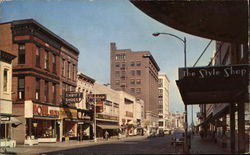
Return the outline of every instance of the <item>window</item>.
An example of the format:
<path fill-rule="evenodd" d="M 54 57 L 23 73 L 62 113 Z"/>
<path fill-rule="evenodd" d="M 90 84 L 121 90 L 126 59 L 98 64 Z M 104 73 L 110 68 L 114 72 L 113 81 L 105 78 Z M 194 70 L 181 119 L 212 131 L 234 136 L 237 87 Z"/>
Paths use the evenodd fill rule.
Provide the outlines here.
<path fill-rule="evenodd" d="M 74 81 L 75 79 L 75 65 L 73 63 L 72 68 L 72 76 L 74 77 L 72 77 Z"/>
<path fill-rule="evenodd" d="M 24 77 L 19 77 L 18 80 L 18 99 L 24 99 L 25 95 L 25 81 Z"/>
<path fill-rule="evenodd" d="M 3 91 L 7 92 L 8 90 L 8 70 L 6 69 L 4 69 L 4 72 L 3 77 L 4 75 L 3 80 L 4 80 L 3 83 Z"/>
<path fill-rule="evenodd" d="M 131 89 L 131 93 L 135 93 L 135 88 L 131 88 L 130 91 Z"/>
<path fill-rule="evenodd" d="M 56 73 L 56 55 L 53 54 L 52 58 L 53 72 L 54 73 Z"/>
<path fill-rule="evenodd" d="M 141 62 L 140 61 L 136 61 L 136 66 L 141 66 Z"/>
<path fill-rule="evenodd" d="M 131 75 L 134 76 L 135 76 L 135 70 L 131 70 Z"/>
<path fill-rule="evenodd" d="M 52 88 L 52 103 L 56 104 L 56 84 L 53 83 Z"/>
<path fill-rule="evenodd" d="M 115 77 L 120 77 L 120 71 L 115 71 Z"/>
<path fill-rule="evenodd" d="M 161 126 L 163 126 L 163 122 L 159 122 L 159 126 L 163 127 Z M 159 112 L 160 112 L 160 111 L 159 110 Z"/>
<path fill-rule="evenodd" d="M 130 82 L 130 84 L 135 84 L 135 80 L 133 79 L 131 79 Z"/>
<path fill-rule="evenodd" d="M 126 57 L 125 53 L 119 53 L 118 55 L 117 53 L 115 59 L 118 60 L 124 60 Z"/>
<path fill-rule="evenodd" d="M 123 62 L 121 67 L 124 68 L 126 67 L 126 64 L 124 63 Z"/>
<path fill-rule="evenodd" d="M 39 67 L 40 67 L 40 47 L 36 46 L 36 66 Z"/>
<path fill-rule="evenodd" d="M 139 94 L 141 93 L 141 88 L 136 88 L 136 93 Z"/>
<path fill-rule="evenodd" d="M 67 70 L 68 74 L 68 78 L 72 77 L 71 76 L 70 71 L 70 62 L 68 62 L 68 68 L 67 66 L 68 72 Z"/>
<path fill-rule="evenodd" d="M 141 70 L 136 70 L 136 75 L 141 75 Z"/>
<path fill-rule="evenodd" d="M 62 59 L 62 76 L 65 76 L 65 59 Z"/>
<path fill-rule="evenodd" d="M 48 69 L 49 61 L 49 54 L 47 50 L 45 50 L 45 55 L 44 64 L 44 68 L 48 70 L 49 68 Z"/>
<path fill-rule="evenodd" d="M 131 67 L 135 66 L 135 62 L 132 61 L 130 65 Z"/>
<path fill-rule="evenodd" d="M 136 82 L 136 84 L 141 84 L 141 80 L 139 79 L 137 79 Z"/>
<path fill-rule="evenodd" d="M 35 94 L 35 98 L 36 100 L 40 100 L 40 79 L 37 78 L 36 81 L 35 85 L 36 84 L 35 88 L 36 86 Z"/>
<path fill-rule="evenodd" d="M 163 80 L 162 79 L 158 79 L 158 87 L 163 87 Z"/>
<path fill-rule="evenodd" d="M 49 82 L 45 81 L 44 92 L 44 101 L 47 102 L 48 102 L 48 83 Z"/>
<path fill-rule="evenodd" d="M 118 80 L 116 80 L 115 83 L 115 85 L 120 85 L 120 81 Z"/>
<path fill-rule="evenodd" d="M 120 67 L 120 63 L 118 62 L 116 62 L 115 65 L 115 67 Z"/>
<path fill-rule="evenodd" d="M 19 51 L 18 55 L 18 59 L 19 57 L 18 62 L 20 64 L 25 64 L 25 45 L 23 44 L 19 44 L 19 48 L 18 53 Z"/>

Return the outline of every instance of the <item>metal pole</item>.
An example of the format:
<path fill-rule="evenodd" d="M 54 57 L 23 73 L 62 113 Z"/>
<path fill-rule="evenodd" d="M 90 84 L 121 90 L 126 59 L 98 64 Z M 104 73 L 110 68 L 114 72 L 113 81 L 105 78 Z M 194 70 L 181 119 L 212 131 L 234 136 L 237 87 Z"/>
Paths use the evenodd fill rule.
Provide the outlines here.
<path fill-rule="evenodd" d="M 94 142 L 98 141 L 97 140 L 96 136 L 97 132 L 96 127 L 97 129 L 96 120 L 96 95 L 95 93 L 94 100 Z"/>
<path fill-rule="evenodd" d="M 187 141 L 188 142 L 187 138 L 188 128 L 188 124 L 187 119 L 188 121 L 187 114 L 187 106 L 185 103 L 185 153 L 186 153 L 190 152 L 187 150 L 189 150 L 188 145 Z M 187 68 L 186 55 L 186 37 L 184 37 L 184 42 L 183 40 L 184 44 L 184 64 L 185 70 Z"/>

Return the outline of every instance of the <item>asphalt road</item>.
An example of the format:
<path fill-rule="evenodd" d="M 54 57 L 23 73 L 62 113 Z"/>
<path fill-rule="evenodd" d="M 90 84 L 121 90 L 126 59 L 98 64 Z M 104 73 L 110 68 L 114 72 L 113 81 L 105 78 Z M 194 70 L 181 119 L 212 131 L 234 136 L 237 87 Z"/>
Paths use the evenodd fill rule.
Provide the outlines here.
<path fill-rule="evenodd" d="M 176 153 L 173 145 L 171 145 L 171 139 L 172 135 L 166 135 L 163 137 L 155 137 L 148 139 L 150 138 L 144 137 L 130 137 L 130 138 L 117 141 L 114 141 L 103 144 L 100 144 L 88 146 L 81 146 L 77 148 L 69 149 L 62 150 L 54 152 L 48 152 L 42 154 L 46 155 L 63 155 L 90 154 L 169 154 Z"/>

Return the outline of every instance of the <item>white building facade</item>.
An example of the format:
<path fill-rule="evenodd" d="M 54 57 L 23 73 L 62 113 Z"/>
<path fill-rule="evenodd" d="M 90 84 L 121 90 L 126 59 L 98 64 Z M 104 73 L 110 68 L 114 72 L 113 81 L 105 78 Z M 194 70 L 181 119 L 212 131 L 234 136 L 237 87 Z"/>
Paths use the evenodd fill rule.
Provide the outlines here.
<path fill-rule="evenodd" d="M 144 104 L 143 100 L 139 99 L 136 99 L 136 97 L 129 94 L 123 91 L 119 91 L 120 97 L 119 123 L 121 127 L 121 134 L 126 136 L 133 135 L 143 135 L 143 128 L 142 124 L 144 111 Z"/>
<path fill-rule="evenodd" d="M 170 123 L 169 114 L 169 84 L 170 82 L 166 74 L 160 73 L 158 76 L 159 81 L 158 82 L 158 88 L 159 92 L 158 99 L 158 111 L 159 117 L 158 124 L 159 130 L 170 130 L 170 128 L 169 121 Z"/>
<path fill-rule="evenodd" d="M 0 147 L 4 147 L 2 146 L 9 147 L 15 147 L 16 145 L 16 141 L 12 139 L 13 135 L 12 134 L 12 126 L 19 125 L 15 123 L 18 123 L 17 119 L 14 118 L 12 114 L 12 61 L 15 57 L 15 56 L 11 54 L 4 51 L 0 50 Z"/>

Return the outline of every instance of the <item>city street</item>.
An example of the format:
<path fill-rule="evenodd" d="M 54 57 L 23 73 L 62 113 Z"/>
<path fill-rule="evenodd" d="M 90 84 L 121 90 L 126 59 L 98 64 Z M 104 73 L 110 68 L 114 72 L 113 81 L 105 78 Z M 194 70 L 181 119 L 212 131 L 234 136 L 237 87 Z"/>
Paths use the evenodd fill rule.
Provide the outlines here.
<path fill-rule="evenodd" d="M 73 141 L 53 143 L 52 144 L 46 143 L 33 146 L 20 145 L 15 148 L 8 148 L 8 152 L 19 154 L 51 154 L 49 155 L 56 154 L 95 154 L 99 153 L 106 154 L 162 154 L 179 153 L 180 150 L 175 152 L 173 145 L 171 145 L 171 139 L 172 135 L 166 135 L 163 137 L 158 137 L 148 138 L 145 136 L 139 136 L 129 137 L 119 140 L 118 139 L 100 140 L 96 143 L 92 141 L 82 141 L 84 142 Z"/>
<path fill-rule="evenodd" d="M 122 140 L 110 142 L 103 144 L 99 144 L 90 146 L 86 146 L 78 148 L 70 149 L 48 153 L 49 154 L 77 154 L 81 153 L 85 154 L 95 153 L 110 154 L 165 154 L 174 153 L 174 149 L 170 142 L 171 142 L 171 136 L 167 135 L 163 137 L 158 137 L 150 138 L 150 139 L 144 136 L 145 137 L 132 137 Z"/>

